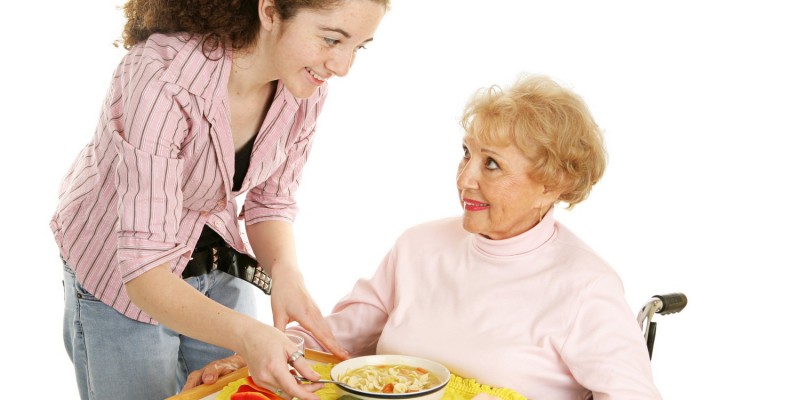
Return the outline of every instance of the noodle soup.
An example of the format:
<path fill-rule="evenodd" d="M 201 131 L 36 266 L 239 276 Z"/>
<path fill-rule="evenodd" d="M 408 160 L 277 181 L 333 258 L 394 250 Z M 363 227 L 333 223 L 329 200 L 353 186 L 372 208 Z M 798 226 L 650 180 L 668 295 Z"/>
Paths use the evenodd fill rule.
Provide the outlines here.
<path fill-rule="evenodd" d="M 432 360 L 417 357 L 401 355 L 382 354 L 356 357 L 345 360 L 333 366 L 331 370 L 331 378 L 339 383 L 334 386 L 338 398 L 350 400 L 441 400 L 451 376 L 450 371 L 443 365 Z"/>
<path fill-rule="evenodd" d="M 417 392 L 433 388 L 441 383 L 439 379 L 424 368 L 405 365 L 367 365 L 345 373 L 340 377 L 339 381 L 360 390 L 375 393 L 392 393 L 401 394 Z"/>

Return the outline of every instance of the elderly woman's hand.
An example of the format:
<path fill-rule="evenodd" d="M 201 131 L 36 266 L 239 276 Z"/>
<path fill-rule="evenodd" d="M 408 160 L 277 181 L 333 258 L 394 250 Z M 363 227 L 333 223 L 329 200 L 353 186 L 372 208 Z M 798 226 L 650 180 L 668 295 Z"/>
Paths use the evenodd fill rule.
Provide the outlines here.
<path fill-rule="evenodd" d="M 181 390 L 184 391 L 203 384 L 213 384 L 221 377 L 231 373 L 247 365 L 244 358 L 237 354 L 235 354 L 229 357 L 211 362 L 202 369 L 191 372 L 188 376 L 185 384 Z"/>

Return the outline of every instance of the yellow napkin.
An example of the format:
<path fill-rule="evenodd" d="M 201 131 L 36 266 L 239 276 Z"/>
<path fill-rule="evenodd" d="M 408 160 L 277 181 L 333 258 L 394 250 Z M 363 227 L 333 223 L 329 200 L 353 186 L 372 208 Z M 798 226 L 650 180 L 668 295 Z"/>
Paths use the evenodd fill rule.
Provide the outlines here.
<path fill-rule="evenodd" d="M 504 400 L 526 400 L 526 398 L 514 390 L 507 388 L 497 388 L 477 382 L 473 379 L 464 378 L 451 373 L 451 378 L 448 384 L 445 388 L 445 392 L 442 399 L 445 400 L 467 400 L 471 399 L 476 395 L 480 393 L 486 393 Z"/>
<path fill-rule="evenodd" d="M 468 400 L 480 393 L 486 393 L 504 400 L 526 400 L 526 398 L 512 389 L 504 388 L 497 388 L 482 384 L 474 380 L 461 377 L 451 373 L 451 378 L 445 389 L 442 400 Z M 239 386 L 246 383 L 246 379 L 240 379 L 229 384 L 220 391 L 215 400 L 229 400 L 231 395 L 236 392 Z M 314 392 L 323 400 L 337 400 L 337 394 L 333 384 L 325 384 L 324 388 Z M 330 374 L 333 364 L 328 364 L 318 363 L 311 366 L 315 371 L 320 374 L 323 379 L 330 379 Z"/>

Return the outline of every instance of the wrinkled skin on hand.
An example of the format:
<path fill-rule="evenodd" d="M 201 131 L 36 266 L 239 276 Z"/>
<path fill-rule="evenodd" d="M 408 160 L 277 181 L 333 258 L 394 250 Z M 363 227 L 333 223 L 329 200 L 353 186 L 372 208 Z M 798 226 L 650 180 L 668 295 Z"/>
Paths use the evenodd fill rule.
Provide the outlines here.
<path fill-rule="evenodd" d="M 203 384 L 213 384 L 222 376 L 224 376 L 246 366 L 246 363 L 241 355 L 235 354 L 229 357 L 211 362 L 202 369 L 191 372 L 188 376 L 185 384 L 181 390 L 184 391 Z"/>

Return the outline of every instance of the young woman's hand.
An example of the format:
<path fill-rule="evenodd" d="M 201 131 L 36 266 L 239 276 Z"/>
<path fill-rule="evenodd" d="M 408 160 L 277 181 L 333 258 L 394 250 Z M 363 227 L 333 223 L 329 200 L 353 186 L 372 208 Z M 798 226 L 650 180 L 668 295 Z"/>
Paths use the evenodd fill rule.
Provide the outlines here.
<path fill-rule="evenodd" d="M 271 304 L 274 324 L 277 329 L 282 330 L 291 322 L 297 322 L 313 334 L 315 338 L 330 352 L 341 359 L 349 359 L 349 354 L 338 344 L 318 307 L 306 290 L 302 276 L 296 268 L 279 266 L 275 266 L 272 271 L 273 287 L 271 297 Z"/>
<path fill-rule="evenodd" d="M 249 373 L 256 385 L 269 390 L 286 399 L 290 399 L 294 397 L 305 400 L 319 400 L 313 392 L 322 388 L 325 384 L 301 384 L 296 381 L 288 366 L 289 364 L 302 375 L 312 380 L 318 379 L 319 375 L 311 368 L 311 363 L 301 356 L 292 362 L 291 355 L 296 352 L 296 346 L 284 333 L 273 327 L 259 323 L 260 329 L 254 329 L 241 337 L 243 350 L 239 352 L 249 369 Z"/>
<path fill-rule="evenodd" d="M 263 345 L 256 344 L 249 349 L 248 353 L 259 361 L 254 362 L 250 368 L 249 374 L 256 384 L 275 393 L 284 398 L 296 397 L 303 399 L 316 399 L 312 392 L 322 388 L 324 384 L 313 384 L 299 385 L 293 378 L 289 381 L 285 380 L 285 373 L 288 372 L 287 364 L 291 364 L 299 373 L 311 380 L 319 379 L 319 375 L 311 368 L 311 364 L 302 357 L 291 362 L 291 353 L 287 357 L 287 361 L 274 363 L 268 358 L 259 358 L 259 351 Z M 235 354 L 229 357 L 213 361 L 201 369 L 190 373 L 182 390 L 182 392 L 203 384 L 214 384 L 219 378 L 238 370 L 248 365 L 247 360 L 240 354 Z M 293 342 L 289 347 L 285 346 L 285 337 L 280 337 L 274 342 L 281 342 L 281 346 L 277 346 L 279 354 L 290 352 L 294 353 L 295 349 Z M 255 343 L 260 341 L 249 337 L 248 342 Z M 276 328 L 268 327 L 272 331 L 276 331 Z M 277 364 L 277 368 L 272 367 Z"/>
<path fill-rule="evenodd" d="M 247 226 L 247 233 L 250 244 L 261 266 L 272 277 L 271 305 L 273 316 L 274 326 L 283 332 L 290 322 L 297 322 L 313 334 L 318 341 L 330 352 L 341 359 L 349 358 L 348 354 L 338 343 L 333 336 L 318 307 L 312 299 L 305 286 L 303 277 L 298 267 L 292 225 L 283 221 L 264 221 Z"/>

